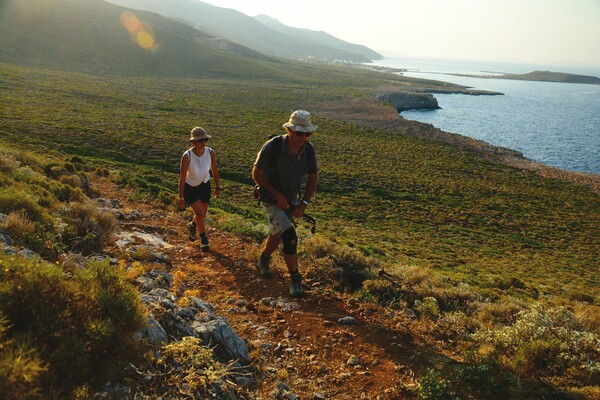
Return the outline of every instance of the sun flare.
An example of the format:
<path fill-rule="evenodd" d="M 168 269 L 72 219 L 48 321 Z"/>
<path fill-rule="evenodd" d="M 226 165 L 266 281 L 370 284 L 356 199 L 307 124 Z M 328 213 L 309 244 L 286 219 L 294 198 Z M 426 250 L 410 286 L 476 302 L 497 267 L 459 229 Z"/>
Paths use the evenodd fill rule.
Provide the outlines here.
<path fill-rule="evenodd" d="M 153 34 L 148 26 L 143 23 L 131 12 L 125 12 L 121 14 L 120 19 L 123 26 L 130 34 L 134 42 L 139 46 L 144 49 L 152 51 L 156 50 L 157 43 Z"/>

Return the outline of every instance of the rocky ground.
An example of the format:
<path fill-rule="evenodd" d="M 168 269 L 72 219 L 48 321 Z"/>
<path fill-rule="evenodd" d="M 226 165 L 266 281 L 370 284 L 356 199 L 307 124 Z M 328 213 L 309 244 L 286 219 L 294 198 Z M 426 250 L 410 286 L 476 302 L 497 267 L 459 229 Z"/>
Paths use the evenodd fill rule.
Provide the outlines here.
<path fill-rule="evenodd" d="M 211 249 L 208 253 L 200 251 L 198 242 L 189 242 L 186 225 L 189 210 L 182 213 L 166 212 L 144 203 L 128 201 L 128 192 L 104 178 L 94 178 L 93 185 L 102 197 L 118 205 L 119 211 L 129 216 L 119 225 L 119 238 L 134 240 L 129 245 L 144 243 L 149 238 L 158 238 L 160 243 L 156 249 L 158 263 L 164 265 L 165 271 L 178 277 L 177 287 L 170 292 L 195 291 L 197 297 L 211 306 L 216 314 L 225 318 L 236 333 L 248 344 L 252 373 L 242 383 L 252 398 L 276 399 L 274 393 L 288 393 L 288 398 L 317 399 L 396 399 L 411 398 L 408 393 L 417 391 L 418 383 L 413 377 L 432 367 L 442 368 L 453 360 L 411 334 L 408 326 L 411 315 L 385 309 L 334 291 L 314 281 L 305 281 L 306 298 L 293 299 L 288 295 L 289 279 L 281 258 L 274 258 L 273 279 L 264 279 L 259 276 L 254 266 L 260 245 L 227 233 L 209 229 Z M 112 250 L 116 254 L 128 246 L 120 241 Z"/>

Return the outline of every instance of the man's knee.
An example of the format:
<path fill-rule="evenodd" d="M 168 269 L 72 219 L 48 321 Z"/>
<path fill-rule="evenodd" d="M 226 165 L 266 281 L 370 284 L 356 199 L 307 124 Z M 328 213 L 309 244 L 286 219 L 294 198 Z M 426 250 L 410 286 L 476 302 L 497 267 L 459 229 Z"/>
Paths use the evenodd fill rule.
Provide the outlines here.
<path fill-rule="evenodd" d="M 296 254 L 297 250 L 297 237 L 295 229 L 293 227 L 288 229 L 282 233 L 281 238 L 283 245 L 283 253 L 288 255 L 292 255 Z"/>

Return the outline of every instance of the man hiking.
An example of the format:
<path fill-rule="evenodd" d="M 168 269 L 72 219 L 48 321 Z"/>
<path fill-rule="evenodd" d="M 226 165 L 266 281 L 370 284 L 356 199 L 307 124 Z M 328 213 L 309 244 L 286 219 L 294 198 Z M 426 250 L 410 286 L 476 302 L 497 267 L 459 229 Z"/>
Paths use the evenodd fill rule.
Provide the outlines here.
<path fill-rule="evenodd" d="M 304 110 L 296 110 L 291 115 L 288 122 L 282 125 L 288 133 L 268 140 L 263 146 L 257 156 L 252 173 L 253 180 L 256 182 L 269 224 L 269 233 L 256 266 L 264 278 L 272 277 L 269 265 L 272 255 L 281 243 L 283 255 L 290 277 L 290 296 L 303 297 L 302 278 L 298 268 L 297 237 L 292 217 L 301 218 L 316 190 L 318 175 L 318 169 L 314 147 L 308 140 L 317 127 L 311 123 L 310 113 Z M 306 175 L 308 179 L 301 200 L 298 196 L 301 184 Z"/>

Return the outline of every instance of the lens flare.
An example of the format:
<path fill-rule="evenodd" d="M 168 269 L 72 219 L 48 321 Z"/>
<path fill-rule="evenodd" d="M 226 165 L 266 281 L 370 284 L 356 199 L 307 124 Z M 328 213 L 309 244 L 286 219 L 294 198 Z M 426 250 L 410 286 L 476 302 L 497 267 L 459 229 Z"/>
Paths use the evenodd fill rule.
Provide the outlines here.
<path fill-rule="evenodd" d="M 139 32 L 143 29 L 142 24 L 139 20 L 133 13 L 129 12 L 124 12 L 120 17 L 122 25 L 131 33 Z"/>
<path fill-rule="evenodd" d="M 139 46 L 145 49 L 150 50 L 155 46 L 155 41 L 153 35 L 146 31 L 140 31 L 136 36 L 137 42 Z"/>
<path fill-rule="evenodd" d="M 151 31 L 150 28 L 143 23 L 131 12 L 123 12 L 120 17 L 121 23 L 123 26 L 129 33 L 133 41 L 142 48 L 147 50 L 154 51 L 157 45 L 154 35 Z"/>

